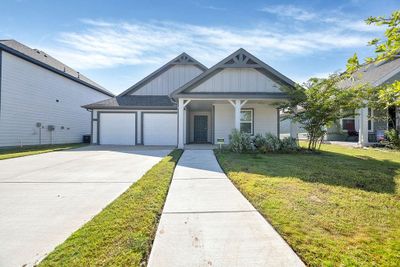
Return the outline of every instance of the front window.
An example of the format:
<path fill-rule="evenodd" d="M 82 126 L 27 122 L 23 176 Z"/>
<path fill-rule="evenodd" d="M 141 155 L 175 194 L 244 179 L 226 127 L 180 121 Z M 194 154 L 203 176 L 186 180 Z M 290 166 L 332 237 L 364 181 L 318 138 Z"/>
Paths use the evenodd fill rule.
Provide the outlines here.
<path fill-rule="evenodd" d="M 241 132 L 247 133 L 253 135 L 253 110 L 251 109 L 242 109 L 241 112 L 240 128 Z"/>

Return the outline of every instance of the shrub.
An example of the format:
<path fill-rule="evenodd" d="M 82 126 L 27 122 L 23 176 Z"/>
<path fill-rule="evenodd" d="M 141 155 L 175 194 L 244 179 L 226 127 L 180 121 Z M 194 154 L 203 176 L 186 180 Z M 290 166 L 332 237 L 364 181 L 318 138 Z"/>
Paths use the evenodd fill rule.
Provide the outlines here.
<path fill-rule="evenodd" d="M 281 151 L 287 152 L 291 152 L 299 150 L 299 146 L 297 141 L 296 140 L 296 139 L 290 137 L 286 137 L 281 140 L 281 148 L 280 146 Z"/>
<path fill-rule="evenodd" d="M 392 129 L 390 130 L 385 132 L 385 137 L 387 141 L 387 142 L 386 146 L 393 149 L 400 149 L 400 138 L 399 131 L 395 130 L 396 129 Z"/>
<path fill-rule="evenodd" d="M 255 147 L 258 151 L 262 153 L 266 153 L 267 151 L 267 142 L 265 137 L 264 136 L 260 134 L 256 134 L 253 139 L 253 143 Z"/>
<path fill-rule="evenodd" d="M 235 128 L 229 136 L 229 139 L 230 143 L 229 147 L 233 152 L 240 153 L 252 150 L 252 144 L 251 137 L 249 134 L 241 132 L 236 129 Z"/>
<path fill-rule="evenodd" d="M 266 133 L 265 135 L 266 143 L 266 151 L 271 152 L 276 152 L 280 150 L 281 148 L 281 142 L 279 138 L 277 136 L 270 133 Z"/>

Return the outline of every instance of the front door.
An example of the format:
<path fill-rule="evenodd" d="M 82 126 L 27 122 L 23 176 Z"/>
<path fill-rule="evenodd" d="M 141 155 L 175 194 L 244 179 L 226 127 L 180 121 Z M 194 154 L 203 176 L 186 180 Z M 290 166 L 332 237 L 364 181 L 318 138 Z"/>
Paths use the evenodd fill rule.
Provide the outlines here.
<path fill-rule="evenodd" d="M 208 140 L 208 116 L 202 115 L 195 115 L 194 118 L 194 142 L 197 143 L 206 143 Z"/>

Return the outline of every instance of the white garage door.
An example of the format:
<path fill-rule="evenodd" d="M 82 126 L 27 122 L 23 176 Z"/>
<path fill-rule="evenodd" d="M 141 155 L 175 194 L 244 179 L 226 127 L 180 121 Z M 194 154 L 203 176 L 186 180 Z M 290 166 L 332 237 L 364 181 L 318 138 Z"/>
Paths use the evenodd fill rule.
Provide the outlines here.
<path fill-rule="evenodd" d="M 177 145 L 177 114 L 175 113 L 170 114 L 164 113 L 143 113 L 143 141 L 144 145 Z"/>
<path fill-rule="evenodd" d="M 136 128 L 135 124 L 136 120 L 136 113 L 100 113 L 100 144 L 107 145 L 135 145 L 136 132 Z"/>

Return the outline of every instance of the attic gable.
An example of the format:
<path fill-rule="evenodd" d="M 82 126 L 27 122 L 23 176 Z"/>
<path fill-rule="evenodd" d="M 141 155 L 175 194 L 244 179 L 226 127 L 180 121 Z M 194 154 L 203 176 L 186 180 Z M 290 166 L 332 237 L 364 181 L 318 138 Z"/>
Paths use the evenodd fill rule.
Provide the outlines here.
<path fill-rule="evenodd" d="M 266 88 L 265 90 L 260 89 L 260 84 L 254 92 L 260 91 L 270 92 L 268 91 L 275 92 L 280 91 L 277 87 L 284 86 L 289 86 L 291 87 L 295 85 L 293 81 L 277 71 L 254 56 L 242 48 L 241 48 L 224 59 L 200 75 L 178 89 L 172 93 L 173 97 L 179 94 L 189 94 L 192 92 L 199 91 L 211 93 L 219 93 L 226 92 L 226 90 L 217 86 L 212 89 L 201 84 L 224 83 L 217 80 L 218 76 L 227 77 L 233 81 L 237 78 L 234 73 L 239 71 L 226 71 L 230 69 L 251 69 L 263 75 L 267 79 L 257 79 L 260 81 L 264 81 L 266 87 L 273 85 L 270 89 Z M 228 75 L 217 75 L 222 72 L 232 72 L 231 79 Z M 253 92 L 251 88 L 249 88 L 243 93 Z M 253 73 L 253 71 L 249 71 L 250 77 Z M 206 82 L 211 79 L 216 80 L 211 82 Z M 232 85 L 224 85 L 228 87 Z M 234 91 L 241 91 L 239 89 Z M 222 79 L 226 82 L 226 79 Z M 248 79 L 250 82 L 251 78 Z M 201 88 L 203 89 L 196 89 Z"/>
<path fill-rule="evenodd" d="M 151 89 L 150 95 L 157 94 L 168 95 L 179 87 L 186 83 L 190 80 L 197 76 L 208 69 L 205 66 L 186 53 L 183 53 L 178 56 L 167 63 L 126 90 L 119 95 L 120 96 L 136 94 L 144 95 L 149 94 L 146 92 L 148 88 L 153 88 L 157 85 L 152 85 L 152 83 L 163 84 L 166 88 L 162 89 L 159 93 L 154 93 L 155 90 Z M 171 81 L 171 79 L 175 79 L 175 81 Z M 166 76 L 165 80 L 163 76 Z"/>

